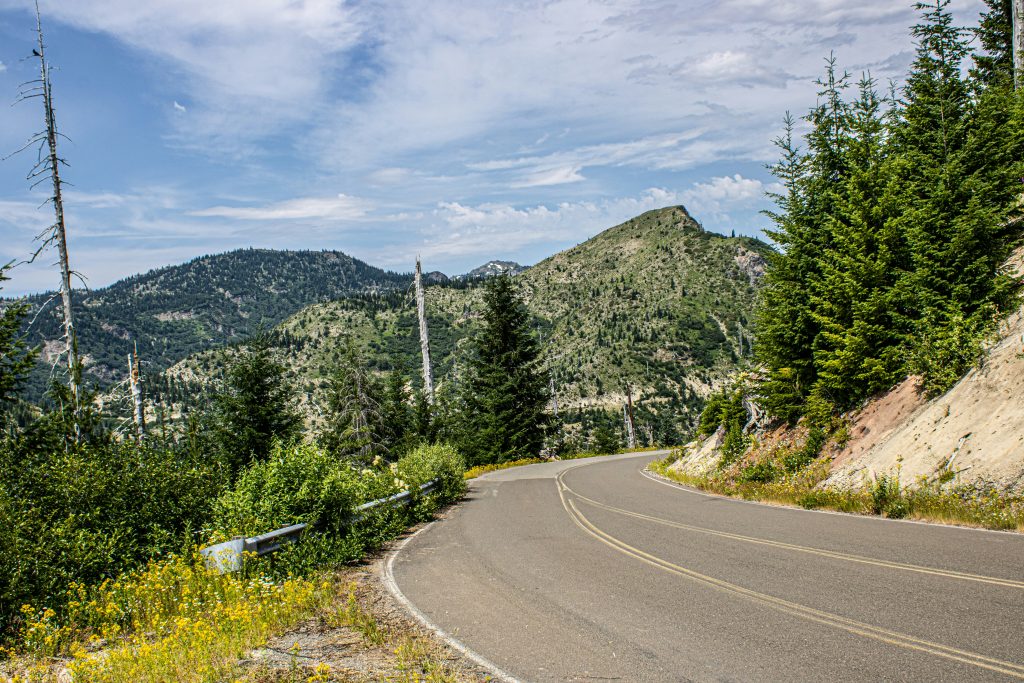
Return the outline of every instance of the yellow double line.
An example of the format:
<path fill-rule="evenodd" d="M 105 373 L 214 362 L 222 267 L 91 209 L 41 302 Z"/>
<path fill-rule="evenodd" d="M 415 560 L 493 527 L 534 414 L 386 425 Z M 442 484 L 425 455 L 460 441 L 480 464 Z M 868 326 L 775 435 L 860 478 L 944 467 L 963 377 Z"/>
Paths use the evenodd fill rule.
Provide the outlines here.
<path fill-rule="evenodd" d="M 690 525 L 619 508 L 605 504 L 582 495 L 562 483 L 562 488 L 574 496 L 596 507 L 627 516 L 683 530 L 788 550 L 806 553 L 834 559 L 949 578 L 1020 589 L 1024 589 L 1024 581 L 982 575 L 884 560 L 805 546 L 726 532 Z"/>
<path fill-rule="evenodd" d="M 749 589 L 675 564 L 634 547 L 598 528 L 583 515 L 567 494 L 592 502 L 569 489 L 563 482 L 564 471 L 557 478 L 559 493 L 563 506 L 576 524 L 593 537 L 617 551 L 675 575 L 685 577 L 715 588 L 750 600 L 781 612 L 906 649 L 917 651 L 971 665 L 1024 680 L 1024 666 L 936 643 L 836 615 Z M 641 518 L 648 517 L 637 513 L 628 513 Z M 600 507 L 612 508 L 599 503 Z M 751 537 L 740 537 L 745 540 Z"/>

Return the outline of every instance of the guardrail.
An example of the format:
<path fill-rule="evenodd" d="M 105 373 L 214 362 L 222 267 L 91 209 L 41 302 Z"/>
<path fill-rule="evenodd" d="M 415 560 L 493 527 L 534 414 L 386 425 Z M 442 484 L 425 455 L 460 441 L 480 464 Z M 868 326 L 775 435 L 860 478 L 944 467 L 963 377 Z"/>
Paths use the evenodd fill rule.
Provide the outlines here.
<path fill-rule="evenodd" d="M 245 555 L 263 556 L 277 551 L 289 544 L 297 542 L 312 525 L 304 522 L 274 530 L 260 535 L 247 538 L 240 537 L 202 549 L 200 553 L 204 556 L 207 567 L 217 570 L 221 573 L 240 571 L 243 567 Z M 363 520 L 373 509 L 399 504 L 406 504 L 413 500 L 413 489 L 384 498 L 371 501 L 356 507 L 353 514 L 347 522 L 348 527 Z M 436 479 L 419 486 L 415 491 L 417 496 L 432 491 L 440 481 Z"/>

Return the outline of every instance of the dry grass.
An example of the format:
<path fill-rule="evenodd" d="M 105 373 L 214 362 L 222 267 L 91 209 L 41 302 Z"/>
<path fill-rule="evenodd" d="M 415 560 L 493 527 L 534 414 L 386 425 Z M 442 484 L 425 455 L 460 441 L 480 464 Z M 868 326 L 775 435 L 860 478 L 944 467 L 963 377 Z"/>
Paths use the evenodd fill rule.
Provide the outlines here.
<path fill-rule="evenodd" d="M 990 485 L 945 485 L 940 482 L 919 481 L 915 486 L 900 486 L 898 469 L 892 476 L 883 475 L 859 488 L 843 489 L 818 486 L 826 476 L 828 464 L 823 458 L 802 472 L 766 482 L 743 481 L 724 472 L 705 476 L 696 476 L 669 469 L 670 459 L 650 464 L 650 469 L 660 475 L 686 485 L 702 490 L 743 499 L 810 509 L 826 509 L 849 513 L 911 519 L 930 522 L 990 529 L 1024 532 L 1024 497 L 1007 494 Z"/>

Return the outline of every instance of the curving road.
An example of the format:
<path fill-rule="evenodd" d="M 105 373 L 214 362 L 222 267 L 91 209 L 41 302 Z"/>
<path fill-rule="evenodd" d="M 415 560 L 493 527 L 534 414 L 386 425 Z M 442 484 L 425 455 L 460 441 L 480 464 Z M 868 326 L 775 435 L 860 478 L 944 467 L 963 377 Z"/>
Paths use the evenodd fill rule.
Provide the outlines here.
<path fill-rule="evenodd" d="M 471 482 L 466 502 L 409 540 L 391 559 L 390 568 L 396 587 L 423 617 L 511 677 L 526 681 L 941 681 L 1024 680 L 1024 536 L 783 508 L 711 496 L 646 477 L 642 470 L 656 453 L 543 464 L 492 473 Z"/>

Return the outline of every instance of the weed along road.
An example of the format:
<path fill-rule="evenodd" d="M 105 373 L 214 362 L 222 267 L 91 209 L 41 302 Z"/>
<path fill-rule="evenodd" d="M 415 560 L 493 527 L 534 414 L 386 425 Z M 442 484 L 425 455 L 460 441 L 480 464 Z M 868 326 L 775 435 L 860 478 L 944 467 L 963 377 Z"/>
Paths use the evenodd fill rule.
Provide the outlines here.
<path fill-rule="evenodd" d="M 1024 537 L 1019 535 L 782 508 L 704 495 L 647 477 L 642 469 L 657 453 L 541 464 L 491 473 L 471 482 L 466 502 L 412 538 L 390 559 L 392 582 L 423 618 L 510 677 L 525 681 L 815 681 L 838 680 L 879 681 L 1024 680 Z"/>

